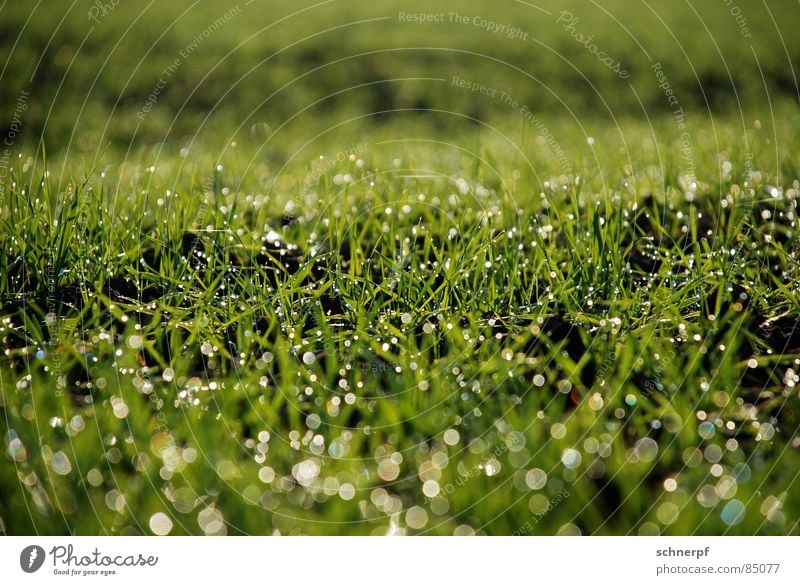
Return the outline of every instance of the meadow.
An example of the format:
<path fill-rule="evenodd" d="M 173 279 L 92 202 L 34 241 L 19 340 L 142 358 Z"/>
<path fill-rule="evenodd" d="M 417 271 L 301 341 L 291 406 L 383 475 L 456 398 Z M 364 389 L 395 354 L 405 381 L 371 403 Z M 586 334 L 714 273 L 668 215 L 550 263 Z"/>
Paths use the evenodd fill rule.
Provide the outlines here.
<path fill-rule="evenodd" d="M 797 201 L 800 196 L 800 114 L 795 69 L 800 42 L 786 30 L 798 8 L 789 1 L 740 8 L 748 18 L 737 20 L 726 2 L 653 7 L 643 3 L 503 3 L 502 11 L 474 2 L 369 4 L 362 2 L 175 3 L 148 9 L 121 1 L 40 12 L 18 4 L 0 7 L 2 42 L 0 95 L 8 125 L 0 177 L 0 410 L 4 453 L 0 463 L 0 531 L 9 534 L 519 534 L 798 534 L 800 455 L 800 356 Z"/>

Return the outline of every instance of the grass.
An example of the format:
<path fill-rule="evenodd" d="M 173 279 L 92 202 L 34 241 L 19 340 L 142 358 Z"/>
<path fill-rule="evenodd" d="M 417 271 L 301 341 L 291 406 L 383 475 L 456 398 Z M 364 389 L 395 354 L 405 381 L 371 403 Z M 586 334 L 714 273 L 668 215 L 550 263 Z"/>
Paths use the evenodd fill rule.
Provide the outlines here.
<path fill-rule="evenodd" d="M 202 143 L 215 140 L 220 128 L 278 126 L 307 106 L 306 117 L 343 121 L 356 114 L 405 108 L 449 110 L 486 120 L 498 114 L 497 99 L 451 88 L 453 76 L 501 90 L 534 111 L 612 124 L 618 116 L 671 111 L 652 66 L 658 62 L 685 110 L 738 111 L 742 104 L 764 104 L 764 93 L 796 95 L 797 75 L 793 65 L 800 55 L 800 41 L 793 29 L 798 7 L 794 0 L 773 0 L 767 5 L 734 6 L 743 13 L 751 36 L 745 37 L 725 2 L 661 3 L 617 0 L 589 3 L 579 0 L 503 1 L 493 6 L 479 0 L 440 0 L 434 8 L 423 0 L 389 0 L 379 3 L 308 0 L 273 0 L 263 3 L 180 0 L 168 3 L 121 3 L 95 22 L 88 17 L 95 0 L 80 0 L 68 6 L 52 1 L 33 6 L 19 2 L 2 6 L 0 58 L 0 109 L 9 121 L 20 91 L 30 90 L 32 98 L 24 117 L 31 151 L 43 135 L 50 149 L 65 146 L 91 160 L 110 143 L 141 148 L 160 141 L 181 142 L 199 131 Z M 468 24 L 401 22 L 399 13 L 459 13 Z M 624 81 L 573 35 L 592 36 L 594 44 L 631 74 Z M 519 27 L 528 37 L 514 40 L 472 23 L 475 18 Z M 138 116 L 161 78 L 165 83 L 153 108 L 142 119 Z M 569 31 L 559 14 L 565 9 L 580 19 Z M 213 23 L 229 12 L 232 17 L 218 27 Z M 164 72 L 177 59 L 181 62 L 175 73 Z M 435 124 L 453 124 L 443 116 Z M 292 136 L 296 125 L 290 125 L 285 134 Z"/>
<path fill-rule="evenodd" d="M 3 357 L 0 382 L 5 457 L 0 466 L 0 522 L 8 533 L 335 534 L 798 534 L 800 446 L 796 383 L 800 360 L 797 217 L 797 111 L 778 109 L 778 121 L 695 118 L 688 162 L 672 119 L 597 125 L 588 144 L 585 134 L 557 120 L 550 129 L 565 154 L 560 159 L 537 131 L 510 115 L 499 121 L 498 132 L 472 125 L 453 141 L 396 138 L 396 128 L 375 126 L 264 154 L 259 137 L 243 131 L 179 151 L 142 149 L 127 157 L 112 153 L 92 164 L 34 149 L 20 156 L 0 188 L 0 285 Z"/>

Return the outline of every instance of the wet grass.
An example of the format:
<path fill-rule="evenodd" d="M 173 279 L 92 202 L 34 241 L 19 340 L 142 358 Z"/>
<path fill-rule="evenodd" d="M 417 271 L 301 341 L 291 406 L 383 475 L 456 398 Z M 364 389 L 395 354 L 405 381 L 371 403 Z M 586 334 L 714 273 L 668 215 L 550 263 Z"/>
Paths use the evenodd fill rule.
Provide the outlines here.
<path fill-rule="evenodd" d="M 545 144 L 532 140 L 516 152 L 477 133 L 464 138 L 471 152 L 438 143 L 389 142 L 376 129 L 356 156 L 336 156 L 352 143 L 316 145 L 283 168 L 256 156 L 256 143 L 191 154 L 144 152 L 134 161 L 106 158 L 100 171 L 72 162 L 44 165 L 41 153 L 25 153 L 0 188 L 0 336 L 4 353 L 0 367 L 4 459 L 0 465 L 0 523 L 7 533 L 222 534 L 304 533 L 547 534 L 796 534 L 799 509 L 798 331 L 797 146 L 798 115 L 789 110 L 775 129 L 704 124 L 693 127 L 694 177 L 682 171 L 681 149 L 668 120 L 598 132 L 591 147 L 579 134 L 556 133 L 575 166 L 567 175 Z"/>

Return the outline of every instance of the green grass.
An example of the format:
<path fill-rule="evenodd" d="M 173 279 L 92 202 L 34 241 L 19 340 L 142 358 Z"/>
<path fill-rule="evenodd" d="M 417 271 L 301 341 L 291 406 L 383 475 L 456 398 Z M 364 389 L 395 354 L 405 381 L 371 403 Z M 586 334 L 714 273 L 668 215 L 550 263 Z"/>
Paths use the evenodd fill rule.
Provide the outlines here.
<path fill-rule="evenodd" d="M 0 391 L 5 456 L 0 465 L 0 521 L 7 533 L 149 534 L 154 513 L 170 516 L 173 534 L 573 533 L 590 534 L 798 534 L 800 445 L 796 379 L 800 358 L 796 218 L 798 112 L 786 107 L 772 119 L 692 118 L 693 178 L 688 176 L 672 118 L 593 125 L 591 146 L 580 129 L 557 119 L 548 123 L 570 165 L 569 171 L 535 129 L 511 115 L 498 119 L 498 132 L 476 125 L 451 138 L 418 141 L 413 119 L 399 121 L 405 141 L 391 124 L 344 130 L 303 149 L 294 143 L 263 153 L 263 138 L 241 130 L 194 146 L 183 156 L 170 147 L 102 157 L 96 164 L 31 148 L 12 164 L 0 193 L 0 296 L 2 300 Z"/>
<path fill-rule="evenodd" d="M 200 132 L 201 142 L 219 136 L 220 128 L 278 126 L 306 107 L 302 120 L 332 119 L 339 123 L 362 113 L 411 108 L 450 110 L 485 120 L 507 112 L 488 96 L 453 91 L 450 82 L 454 76 L 506 92 L 532 110 L 610 124 L 619 116 L 644 116 L 671 112 L 652 67 L 658 61 L 685 110 L 735 111 L 744 104 L 764 104 L 764 92 L 797 97 L 797 74 L 793 67 L 800 58 L 800 41 L 792 26 L 800 14 L 794 0 L 777 0 L 739 6 L 751 34 L 746 38 L 723 1 L 674 3 L 576 0 L 502 1 L 488 5 L 481 0 L 439 0 L 435 6 L 423 0 L 352 1 L 292 0 L 220 1 L 122 2 L 95 22 L 87 16 L 96 0 L 79 0 L 67 6 L 57 0 L 44 0 L 36 5 L 8 2 L 2 6 L 0 57 L 0 110 L 8 120 L 21 90 L 28 89 L 33 96 L 25 117 L 27 148 L 34 149 L 43 134 L 50 149 L 67 148 L 91 160 L 109 144 L 142 147 L 161 141 L 180 143 Z M 623 81 L 557 22 L 563 9 L 580 18 L 573 32 L 592 37 L 600 50 L 631 74 Z M 400 22 L 399 13 L 459 13 L 469 24 Z M 528 40 L 512 39 L 472 23 L 474 17 L 521 28 Z M 166 83 L 146 117 L 137 117 L 161 77 Z M 219 27 L 214 21 L 238 7 L 229 20 Z M 202 41 L 185 57 L 180 54 L 200 36 Z M 296 123 L 289 126 L 285 134 L 299 140 Z M 163 73 L 177 58 L 181 61 L 175 73 Z M 453 119 L 440 115 L 434 123 L 454 125 Z"/>

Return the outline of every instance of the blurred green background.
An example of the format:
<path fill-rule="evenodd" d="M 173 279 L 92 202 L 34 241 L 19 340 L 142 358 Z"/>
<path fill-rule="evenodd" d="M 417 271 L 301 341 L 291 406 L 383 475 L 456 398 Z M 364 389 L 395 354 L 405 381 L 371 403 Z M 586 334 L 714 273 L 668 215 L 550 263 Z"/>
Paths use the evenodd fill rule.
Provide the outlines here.
<path fill-rule="evenodd" d="M 122 149 L 166 141 L 171 144 L 235 135 L 262 141 L 284 123 L 285 141 L 305 142 L 320 130 L 320 118 L 326 127 L 355 128 L 371 123 L 409 125 L 424 115 L 395 110 L 430 109 L 456 113 L 426 113 L 424 127 L 430 131 L 459 129 L 467 116 L 486 120 L 509 115 L 500 99 L 455 88 L 451 82 L 454 75 L 505 92 L 532 111 L 586 123 L 610 122 L 619 117 L 657 116 L 671 109 L 651 65 L 659 61 L 681 108 L 706 116 L 799 99 L 793 64 L 800 60 L 800 39 L 793 29 L 800 16 L 800 6 L 794 0 L 733 4 L 721 1 L 656 3 L 607 0 L 601 2 L 503 1 L 384 2 L 295 0 L 135 2 L 128 0 L 66 3 L 48 0 L 37 3 L 4 3 L 0 20 L 0 121 L 10 125 L 20 91 L 30 92 L 21 133 L 16 139 L 35 146 L 42 134 L 50 151 L 67 148 L 72 152 L 95 153 L 111 145 Z M 443 13 L 445 22 L 401 22 L 400 13 Z M 630 75 L 623 80 L 590 50 L 593 43 Z M 489 29 L 489 22 L 517 27 L 527 38 L 515 38 Z M 165 82 L 149 112 L 138 118 L 160 78 Z M 450 22 L 450 12 L 466 17 L 466 25 Z M 569 29 L 564 9 L 578 19 Z M 167 66 L 179 64 L 165 75 Z"/>

